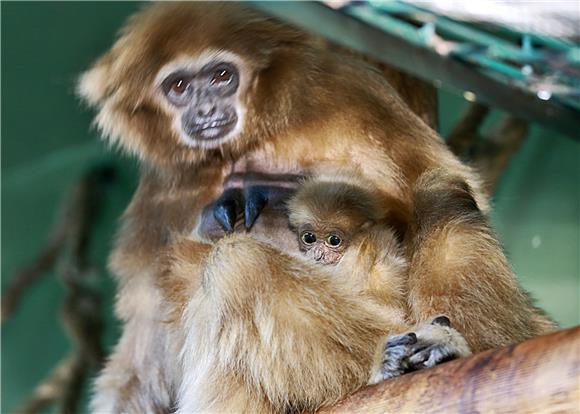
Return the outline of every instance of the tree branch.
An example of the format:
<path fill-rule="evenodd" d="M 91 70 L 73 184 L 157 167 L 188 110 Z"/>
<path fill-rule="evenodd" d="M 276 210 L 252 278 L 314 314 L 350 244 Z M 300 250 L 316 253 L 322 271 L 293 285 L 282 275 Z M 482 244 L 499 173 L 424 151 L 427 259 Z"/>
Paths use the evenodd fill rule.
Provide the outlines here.
<path fill-rule="evenodd" d="M 395 412 L 399 413 L 460 412 L 470 413 L 481 412 L 523 413 L 556 412 L 577 412 L 580 405 L 580 326 L 570 329 L 539 337 L 505 348 L 486 351 L 466 358 L 449 362 L 432 368 L 401 376 L 361 390 L 332 407 L 320 411 L 320 413 L 336 413 L 365 414 Z"/>
<path fill-rule="evenodd" d="M 60 264 L 57 268 L 60 279 L 66 287 L 67 293 L 61 309 L 61 318 L 74 347 L 73 352 L 58 363 L 52 373 L 47 376 L 16 412 L 30 414 L 39 412 L 52 403 L 59 402 L 59 412 L 67 414 L 76 412 L 82 389 L 89 371 L 99 369 L 103 359 L 103 350 L 101 344 L 102 325 L 100 295 L 95 282 L 95 273 L 89 264 L 88 255 L 89 244 L 101 201 L 104 184 L 110 180 L 112 172 L 109 167 L 99 167 L 88 171 L 64 203 L 64 219 L 57 224 L 56 234 L 62 234 L 58 248 L 50 251 L 50 263 L 54 262 L 57 256 L 61 258 Z"/>

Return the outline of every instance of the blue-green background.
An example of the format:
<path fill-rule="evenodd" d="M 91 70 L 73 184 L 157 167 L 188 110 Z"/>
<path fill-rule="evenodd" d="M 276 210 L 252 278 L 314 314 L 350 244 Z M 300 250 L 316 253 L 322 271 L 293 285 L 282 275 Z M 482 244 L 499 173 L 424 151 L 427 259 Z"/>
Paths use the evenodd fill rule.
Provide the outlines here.
<path fill-rule="evenodd" d="M 60 3 L 2 2 L 1 100 L 2 176 L 2 288 L 6 286 L 14 271 L 31 260 L 46 242 L 61 199 L 88 166 L 110 159 L 118 166 L 119 178 L 108 190 L 104 211 L 97 224 L 98 230 L 91 249 L 92 259 L 104 276 L 102 284 L 108 321 L 106 339 L 108 349 L 114 342 L 119 329 L 111 314 L 114 284 L 104 268 L 119 216 L 130 198 L 136 183 L 136 166 L 134 161 L 112 154 L 90 129 L 91 113 L 81 108 L 73 93 L 75 77 L 96 57 L 108 48 L 125 17 L 138 7 L 138 3 L 103 2 L 99 3 Z M 540 305 L 565 327 L 579 324 L 580 143 L 534 124 L 531 133 L 503 176 L 494 200 L 493 222 L 509 257 L 523 285 L 534 294 Z M 59 323 L 57 313 L 65 291 L 53 274 L 49 274 L 32 287 L 14 316 L 2 326 L 1 413 L 8 412 L 15 407 L 68 351 L 70 346 Z M 446 135 L 467 103 L 459 95 L 440 91 L 441 133 Z"/>

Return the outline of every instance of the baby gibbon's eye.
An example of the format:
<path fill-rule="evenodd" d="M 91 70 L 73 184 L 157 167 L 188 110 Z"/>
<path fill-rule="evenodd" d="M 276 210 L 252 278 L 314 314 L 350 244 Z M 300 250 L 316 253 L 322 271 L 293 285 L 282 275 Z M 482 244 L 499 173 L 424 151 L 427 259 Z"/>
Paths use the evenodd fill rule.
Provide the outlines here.
<path fill-rule="evenodd" d="M 317 241 L 316 236 L 314 233 L 310 232 L 303 232 L 301 236 L 302 241 L 306 244 L 311 244 Z"/>
<path fill-rule="evenodd" d="M 334 235 L 330 235 L 327 239 L 327 244 L 332 247 L 338 247 L 342 242 L 341 238 L 339 236 L 332 234 Z"/>
<path fill-rule="evenodd" d="M 233 78 L 233 74 L 229 70 L 224 68 L 220 68 L 215 71 L 212 76 L 210 82 L 211 85 L 216 85 L 229 84 Z"/>

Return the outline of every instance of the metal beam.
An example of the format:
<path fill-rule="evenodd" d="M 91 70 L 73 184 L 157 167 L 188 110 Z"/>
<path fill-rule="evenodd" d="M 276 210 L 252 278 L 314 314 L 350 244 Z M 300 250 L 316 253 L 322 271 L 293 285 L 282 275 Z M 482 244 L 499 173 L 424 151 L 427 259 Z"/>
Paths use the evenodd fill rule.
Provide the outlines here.
<path fill-rule="evenodd" d="M 455 59 L 442 56 L 433 51 L 406 41 L 402 38 L 392 35 L 343 13 L 316 2 L 270 1 L 256 1 L 251 4 L 261 11 L 308 31 L 324 37 L 332 41 L 368 55 L 406 72 L 431 82 L 439 82 L 443 85 L 474 93 L 479 101 L 489 105 L 499 107 L 518 116 L 533 122 L 538 122 L 576 139 L 580 139 L 580 112 L 553 101 L 544 101 L 531 93 L 489 77 L 475 70 L 468 64 Z"/>

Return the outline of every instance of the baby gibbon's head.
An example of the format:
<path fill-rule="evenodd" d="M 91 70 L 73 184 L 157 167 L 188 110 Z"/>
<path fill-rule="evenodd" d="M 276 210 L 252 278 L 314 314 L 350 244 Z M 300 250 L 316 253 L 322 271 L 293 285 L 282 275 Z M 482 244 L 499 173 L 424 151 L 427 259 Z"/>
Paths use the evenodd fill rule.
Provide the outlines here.
<path fill-rule="evenodd" d="M 371 193 L 354 184 L 345 182 L 315 181 L 307 181 L 288 202 L 289 220 L 292 227 L 296 229 L 299 239 L 300 250 L 313 259 L 325 264 L 335 264 L 341 259 L 349 245 L 370 226 L 383 219 L 379 203 Z"/>

